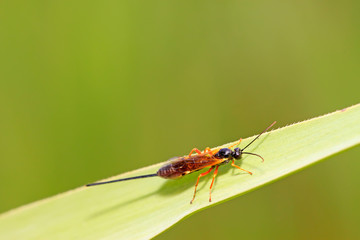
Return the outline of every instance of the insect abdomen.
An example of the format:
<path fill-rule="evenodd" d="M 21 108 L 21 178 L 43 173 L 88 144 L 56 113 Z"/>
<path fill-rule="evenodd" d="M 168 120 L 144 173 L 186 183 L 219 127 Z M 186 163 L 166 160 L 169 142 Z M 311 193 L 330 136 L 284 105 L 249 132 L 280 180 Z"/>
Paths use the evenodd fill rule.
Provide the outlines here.
<path fill-rule="evenodd" d="M 167 164 L 159 169 L 157 173 L 158 176 L 163 178 L 170 179 L 175 179 L 180 177 L 184 175 L 183 174 L 184 172 L 177 168 L 176 168 L 171 164 Z"/>

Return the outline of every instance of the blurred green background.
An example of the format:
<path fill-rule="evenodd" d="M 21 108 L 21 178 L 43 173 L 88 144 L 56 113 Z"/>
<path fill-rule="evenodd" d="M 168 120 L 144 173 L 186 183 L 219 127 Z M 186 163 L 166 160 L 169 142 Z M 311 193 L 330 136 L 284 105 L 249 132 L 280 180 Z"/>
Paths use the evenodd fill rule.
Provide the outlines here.
<path fill-rule="evenodd" d="M 187 154 L 194 146 L 203 149 L 257 134 L 276 119 L 278 127 L 344 108 L 359 102 L 360 76 L 360 28 L 359 1 L 103 1 L 19 1 L 0 1 L 0 212 L 104 178 L 166 160 L 173 156 Z M 355 148 L 269 186 L 191 216 L 156 238 L 159 239 L 231 239 L 236 237 L 248 239 L 359 239 L 360 203 L 359 148 Z M 342 175 L 341 179 L 333 180 L 334 175 Z"/>

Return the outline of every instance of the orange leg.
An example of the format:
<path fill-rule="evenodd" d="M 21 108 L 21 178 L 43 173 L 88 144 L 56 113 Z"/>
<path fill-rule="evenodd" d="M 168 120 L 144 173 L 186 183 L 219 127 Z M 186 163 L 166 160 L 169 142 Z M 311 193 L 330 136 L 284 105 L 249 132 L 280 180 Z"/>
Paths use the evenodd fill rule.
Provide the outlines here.
<path fill-rule="evenodd" d="M 196 191 L 199 181 L 201 177 L 206 175 L 211 172 L 214 167 L 212 167 L 207 171 L 205 172 L 200 174 L 195 185 L 194 195 L 192 200 L 191 200 L 190 204 L 192 204 L 193 200 L 194 201 L 196 193 Z"/>
<path fill-rule="evenodd" d="M 219 165 L 217 165 L 215 170 L 213 176 L 212 182 L 210 186 L 210 193 L 209 202 L 211 202 L 211 190 L 216 176 L 217 176 Z"/>
<path fill-rule="evenodd" d="M 234 160 L 232 160 L 232 162 L 231 166 L 235 167 L 239 169 L 247 172 L 252 175 L 252 172 L 246 170 L 239 167 L 240 166 L 235 165 Z"/>
<path fill-rule="evenodd" d="M 198 153 L 199 154 L 201 154 L 201 151 L 199 149 L 195 148 L 193 148 L 188 156 L 190 157 L 194 151 Z"/>
<path fill-rule="evenodd" d="M 204 153 L 208 152 L 212 152 L 212 151 L 208 146 L 204 151 Z"/>
<path fill-rule="evenodd" d="M 242 138 L 240 138 L 238 142 L 230 146 L 229 148 L 232 148 L 237 145 L 241 145 L 240 144 L 242 140 Z"/>

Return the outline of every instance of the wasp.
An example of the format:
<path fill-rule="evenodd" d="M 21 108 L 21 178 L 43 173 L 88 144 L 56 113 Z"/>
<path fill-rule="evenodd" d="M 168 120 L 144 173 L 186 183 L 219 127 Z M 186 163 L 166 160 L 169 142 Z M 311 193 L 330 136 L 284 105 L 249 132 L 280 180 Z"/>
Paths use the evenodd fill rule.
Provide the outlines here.
<path fill-rule="evenodd" d="M 197 188 L 200 178 L 214 171 L 210 187 L 209 202 L 211 202 L 211 190 L 218 172 L 219 166 L 231 162 L 231 166 L 248 173 L 252 176 L 252 172 L 239 167 L 235 164 L 235 160 L 240 160 L 243 154 L 253 155 L 260 158 L 264 161 L 263 157 L 255 153 L 247 152 L 243 151 L 248 147 L 264 133 L 272 127 L 277 122 L 275 121 L 243 148 L 238 147 L 234 148 L 235 146 L 239 146 L 242 140 L 241 138 L 234 144 L 226 148 L 219 148 L 211 149 L 207 147 L 202 153 L 198 148 L 193 148 L 187 156 L 181 157 L 176 157 L 171 159 L 154 174 L 142 175 L 133 177 L 125 178 L 102 182 L 98 182 L 85 185 L 88 186 L 92 186 L 124 181 L 142 178 L 154 177 L 156 176 L 168 179 L 177 179 L 185 175 L 210 167 L 207 171 L 200 174 L 197 179 L 192 200 L 190 202 L 191 205 L 195 198 Z M 196 154 L 192 153 L 196 152 Z"/>

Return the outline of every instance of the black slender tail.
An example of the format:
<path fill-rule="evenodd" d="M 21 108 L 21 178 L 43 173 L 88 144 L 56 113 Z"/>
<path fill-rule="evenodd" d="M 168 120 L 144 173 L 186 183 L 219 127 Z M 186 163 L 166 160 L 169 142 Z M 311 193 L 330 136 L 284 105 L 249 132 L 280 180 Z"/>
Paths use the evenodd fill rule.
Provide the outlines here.
<path fill-rule="evenodd" d="M 142 175 L 133 177 L 118 179 L 109 181 L 93 183 L 85 185 L 88 186 L 86 187 L 92 186 L 105 184 L 117 182 L 130 180 L 142 178 L 145 178 L 159 176 L 156 173 L 154 174 Z"/>

